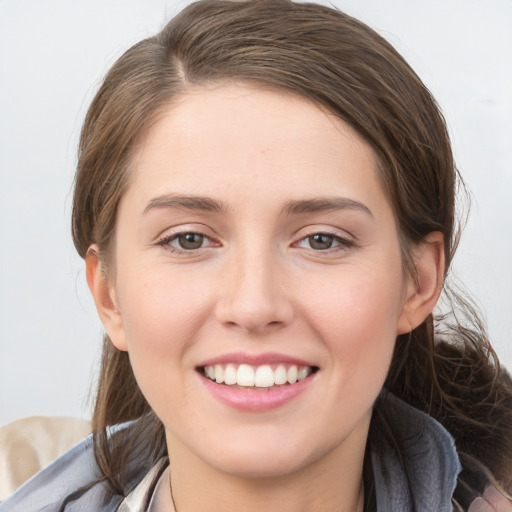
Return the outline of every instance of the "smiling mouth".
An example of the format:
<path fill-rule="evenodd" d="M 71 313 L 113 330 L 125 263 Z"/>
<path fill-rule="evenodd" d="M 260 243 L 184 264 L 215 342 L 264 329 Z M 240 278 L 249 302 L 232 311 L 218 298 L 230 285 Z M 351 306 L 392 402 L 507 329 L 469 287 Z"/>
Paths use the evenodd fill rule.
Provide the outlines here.
<path fill-rule="evenodd" d="M 246 389 L 251 388 L 262 390 L 283 386 L 292 385 L 305 379 L 316 372 L 319 368 L 312 366 L 284 365 L 285 364 L 271 365 L 266 364 L 264 365 L 254 366 L 246 364 L 217 364 L 204 366 L 199 368 L 200 373 L 210 380 L 218 384 L 222 384 L 227 386 Z"/>

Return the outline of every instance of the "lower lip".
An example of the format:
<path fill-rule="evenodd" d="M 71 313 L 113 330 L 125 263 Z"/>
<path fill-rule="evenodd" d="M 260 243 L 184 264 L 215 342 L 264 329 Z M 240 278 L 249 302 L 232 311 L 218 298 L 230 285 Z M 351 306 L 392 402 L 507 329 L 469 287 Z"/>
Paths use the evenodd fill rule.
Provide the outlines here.
<path fill-rule="evenodd" d="M 201 380 L 209 392 L 217 399 L 221 402 L 235 409 L 251 412 L 260 412 L 275 409 L 284 405 L 292 400 L 306 390 L 312 382 L 314 378 L 314 374 L 294 384 L 276 387 L 269 389 L 247 388 L 235 388 L 223 384 L 219 384 L 201 375 Z"/>

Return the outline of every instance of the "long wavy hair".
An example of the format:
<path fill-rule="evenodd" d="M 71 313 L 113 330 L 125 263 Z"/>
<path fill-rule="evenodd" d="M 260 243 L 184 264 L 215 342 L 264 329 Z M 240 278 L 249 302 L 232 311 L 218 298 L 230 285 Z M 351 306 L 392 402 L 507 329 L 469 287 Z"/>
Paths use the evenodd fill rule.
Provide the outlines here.
<path fill-rule="evenodd" d="M 288 0 L 258 0 L 248 1 L 202 0 L 187 7 L 159 33 L 132 46 L 110 69 L 89 109 L 81 132 L 72 217 L 72 232 L 77 251 L 83 258 L 91 244 L 98 244 L 108 277 L 119 202 L 129 184 L 131 160 L 139 138 L 161 109 L 193 85 L 233 80 L 294 92 L 327 109 L 354 128 L 371 145 L 379 159 L 382 184 L 392 206 L 399 229 L 403 260 L 406 270 L 414 272 L 410 249 L 432 231 L 443 232 L 448 270 L 460 235 L 455 214 L 456 191 L 464 189 L 456 168 L 444 119 L 431 93 L 392 46 L 368 26 L 339 11 L 316 4 L 294 3 Z M 475 309 L 465 295 L 452 290 L 445 282 L 445 296 L 448 307 L 443 318 L 437 321 L 431 315 L 411 333 L 398 336 L 385 387 L 399 397 L 440 421 L 454 437 L 464 467 L 455 498 L 463 510 L 490 478 L 509 492 L 512 488 L 512 383 L 494 353 Z M 133 428 L 139 429 L 157 457 L 166 452 L 163 426 L 141 393 L 133 374 L 127 353 L 116 350 L 105 335 L 93 420 L 95 455 L 101 471 L 114 492 L 126 495 L 132 482 L 127 460 L 143 447 L 134 444 L 134 432 L 114 438 L 108 436 L 108 426 L 139 418 Z"/>

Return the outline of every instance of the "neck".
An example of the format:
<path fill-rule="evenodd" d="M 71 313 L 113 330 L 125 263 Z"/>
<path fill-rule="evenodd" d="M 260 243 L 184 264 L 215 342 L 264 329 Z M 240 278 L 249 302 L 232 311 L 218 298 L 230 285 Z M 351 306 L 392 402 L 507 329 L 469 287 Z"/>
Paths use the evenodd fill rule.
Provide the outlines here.
<path fill-rule="evenodd" d="M 362 512 L 364 507 L 364 491 L 362 481 L 362 473 L 364 454 L 364 445 L 355 455 L 353 448 L 348 454 L 343 445 L 338 446 L 320 460 L 304 466 L 290 474 L 252 477 L 229 474 L 219 470 L 190 455 L 184 447 L 177 446 L 174 442 L 171 453 L 171 478 L 172 498 L 177 512 L 191 512 L 207 510 L 211 512 L 262 512 L 358 512 Z"/>

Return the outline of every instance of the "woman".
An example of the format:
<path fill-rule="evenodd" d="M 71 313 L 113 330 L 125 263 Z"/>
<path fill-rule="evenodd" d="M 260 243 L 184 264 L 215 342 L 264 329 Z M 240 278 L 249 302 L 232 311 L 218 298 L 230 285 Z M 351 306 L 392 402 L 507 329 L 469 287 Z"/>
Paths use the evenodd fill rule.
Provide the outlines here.
<path fill-rule="evenodd" d="M 87 280 L 106 332 L 101 373 L 93 421 L 94 435 L 30 481 L 1 510 L 174 510 L 271 510 L 430 511 L 511 509 L 504 495 L 512 489 L 512 382 L 500 365 L 471 306 L 457 294 L 450 295 L 462 310 L 434 323 L 432 311 L 439 298 L 458 240 L 454 208 L 457 175 L 444 122 L 428 90 L 392 47 L 364 24 L 329 8 L 280 0 L 247 2 L 202 1 L 187 8 L 154 37 L 135 45 L 112 67 L 90 107 L 82 132 L 73 211 L 73 232 L 76 248 L 86 262 Z"/>

